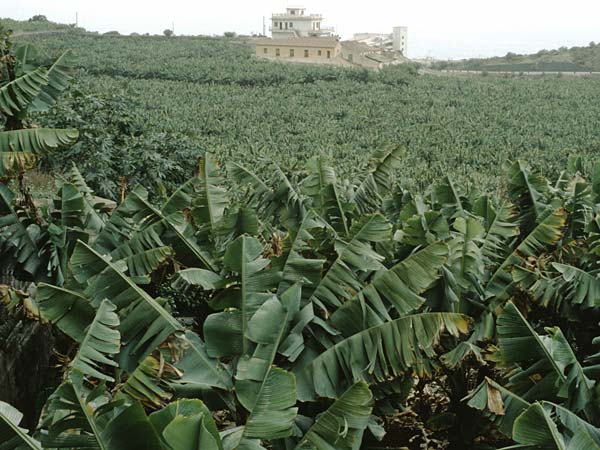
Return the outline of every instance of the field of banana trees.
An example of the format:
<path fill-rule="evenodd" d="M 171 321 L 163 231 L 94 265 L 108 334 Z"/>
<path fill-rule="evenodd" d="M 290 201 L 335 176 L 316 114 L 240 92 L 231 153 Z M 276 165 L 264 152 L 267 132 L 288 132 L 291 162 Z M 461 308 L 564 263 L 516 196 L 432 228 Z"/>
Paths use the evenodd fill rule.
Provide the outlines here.
<path fill-rule="evenodd" d="M 19 411 L 4 402 L 0 408 L 2 448 L 313 449 L 401 448 L 386 444 L 406 435 L 408 448 L 494 448 L 514 442 L 522 448 L 587 449 L 599 447 L 596 349 L 600 220 L 594 214 L 600 200 L 599 179 L 585 180 L 576 161 L 552 183 L 519 162 L 508 173 L 509 198 L 505 200 L 457 187 L 448 178 L 422 197 L 400 189 L 391 178 L 392 168 L 402 163 L 402 148 L 374 153 L 369 171 L 353 183 L 337 179 L 334 168 L 321 158 L 309 162 L 305 176 L 294 181 L 276 167 L 264 178 L 235 163 L 225 171 L 237 187 L 226 190 L 223 171 L 212 157 L 201 160 L 197 174 L 165 201 L 153 204 L 143 188 L 134 188 L 112 212 L 92 193 L 74 167 L 49 206 L 33 211 L 6 187 L 2 187 L 2 265 L 28 288 L 2 288 L 9 315 L 46 324 L 72 343 L 61 357 L 61 383 L 47 399 L 36 427 L 29 433 L 19 427 Z M 175 317 L 177 299 L 185 299 L 193 316 Z M 158 286 L 167 284 L 178 295 L 172 299 L 157 296 Z"/>
<path fill-rule="evenodd" d="M 302 171 L 309 158 L 327 154 L 342 177 L 351 179 L 362 174 L 372 150 L 402 143 L 407 149 L 403 171 L 395 173 L 405 187 L 421 192 L 449 172 L 464 187 L 473 185 L 489 191 L 502 190 L 507 162 L 521 159 L 540 166 L 546 175 L 556 179 L 572 154 L 582 156 L 586 170 L 591 170 L 592 160 L 600 149 L 600 132 L 596 125 L 600 110 L 596 95 L 600 88 L 599 79 L 581 80 L 548 76 L 537 79 L 522 77 L 452 77 L 416 76 L 413 66 L 394 66 L 378 72 L 361 69 L 302 64 L 283 64 L 255 58 L 252 46 L 241 38 L 138 36 L 108 36 L 73 30 L 66 33 L 19 36 L 16 42 L 36 44 L 41 54 L 57 57 L 69 49 L 77 83 L 50 113 L 35 116 L 41 126 L 77 128 L 82 132 L 77 145 L 56 154 L 44 163 L 57 172 L 75 162 L 92 188 L 102 196 L 117 199 L 122 176 L 131 186 L 140 183 L 153 192 L 159 182 L 171 190 L 183 183 L 205 151 L 218 153 L 221 157 L 267 171 L 270 161 L 291 172 Z"/>
<path fill-rule="evenodd" d="M 97 196 L 75 164 L 63 170 L 52 195 L 38 196 L 30 190 L 28 174 L 49 153 L 76 143 L 78 130 L 33 127 L 36 114 L 49 114 L 72 78 L 63 56 L 42 67 L 30 60 L 30 46 L 13 47 L 5 34 L 1 43 L 0 111 L 3 118 L 0 149 L 0 449 L 205 450 L 513 449 L 600 450 L 599 365 L 600 277 L 600 164 L 575 156 L 551 179 L 522 160 L 509 164 L 502 191 L 487 192 L 454 181 L 451 173 L 421 191 L 407 189 L 401 180 L 410 149 L 398 145 L 370 151 L 363 169 L 350 178 L 341 175 L 332 157 L 315 156 L 293 170 L 271 163 L 259 171 L 222 153 L 204 152 L 187 180 L 168 192 L 150 191 L 141 185 L 123 185 L 117 202 Z"/>

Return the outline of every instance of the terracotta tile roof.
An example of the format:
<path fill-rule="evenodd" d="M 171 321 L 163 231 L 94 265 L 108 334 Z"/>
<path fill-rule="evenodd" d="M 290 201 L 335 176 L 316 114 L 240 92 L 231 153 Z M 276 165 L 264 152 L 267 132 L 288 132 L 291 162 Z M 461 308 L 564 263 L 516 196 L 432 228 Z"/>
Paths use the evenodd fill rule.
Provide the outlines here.
<path fill-rule="evenodd" d="M 295 37 L 291 38 L 260 38 L 255 40 L 256 45 L 278 46 L 285 47 L 314 47 L 333 48 L 337 46 L 339 42 L 338 38 L 322 37 L 323 38 L 315 37 Z"/>

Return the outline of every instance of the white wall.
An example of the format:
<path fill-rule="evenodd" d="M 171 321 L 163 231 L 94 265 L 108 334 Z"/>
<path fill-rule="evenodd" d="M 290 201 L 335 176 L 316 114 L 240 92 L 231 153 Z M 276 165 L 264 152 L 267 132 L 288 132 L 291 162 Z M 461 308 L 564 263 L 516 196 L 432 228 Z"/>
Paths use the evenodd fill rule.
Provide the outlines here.
<path fill-rule="evenodd" d="M 407 49 L 408 31 L 407 27 L 393 27 L 393 46 L 394 50 L 402 52 L 403 55 L 407 55 Z"/>

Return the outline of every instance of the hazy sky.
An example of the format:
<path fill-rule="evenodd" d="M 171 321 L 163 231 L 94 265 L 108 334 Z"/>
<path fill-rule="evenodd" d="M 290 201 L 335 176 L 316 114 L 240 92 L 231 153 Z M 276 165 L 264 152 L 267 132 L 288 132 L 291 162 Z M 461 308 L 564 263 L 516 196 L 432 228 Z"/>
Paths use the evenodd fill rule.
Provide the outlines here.
<path fill-rule="evenodd" d="M 359 2 L 355 0 L 301 0 L 289 2 L 285 0 L 101 0 L 0 0 L 0 17 L 26 19 L 35 14 L 45 14 L 50 20 L 71 23 L 75 21 L 75 13 L 79 12 L 79 24 L 89 30 L 104 32 L 116 29 L 123 33 L 140 32 L 160 33 L 174 22 L 176 34 L 220 34 L 225 31 L 235 31 L 239 33 L 262 32 L 262 16 L 269 18 L 271 13 L 283 11 L 286 6 L 299 4 L 308 8 L 309 12 L 322 13 L 326 19 L 325 25 L 335 26 L 342 37 L 347 38 L 356 32 L 390 32 L 394 25 L 409 26 L 409 57 L 433 56 L 439 58 L 453 58 L 502 55 L 510 51 L 521 53 L 535 52 L 543 48 L 556 48 L 562 46 L 586 45 L 591 41 L 600 41 L 600 0 L 395 0 L 372 0 Z"/>

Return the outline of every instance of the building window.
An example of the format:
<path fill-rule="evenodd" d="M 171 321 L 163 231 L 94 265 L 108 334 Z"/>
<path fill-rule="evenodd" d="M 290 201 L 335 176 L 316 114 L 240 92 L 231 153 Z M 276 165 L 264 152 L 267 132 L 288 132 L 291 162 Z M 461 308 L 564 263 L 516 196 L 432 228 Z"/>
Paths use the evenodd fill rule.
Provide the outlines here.
<path fill-rule="evenodd" d="M 320 22 L 317 22 L 317 29 L 320 30 Z"/>
<path fill-rule="evenodd" d="M 276 48 L 276 56 L 279 57 L 280 55 L 280 49 L 278 48 Z"/>
<path fill-rule="evenodd" d="M 290 49 L 289 51 L 289 55 L 290 57 L 294 57 L 294 49 Z"/>
<path fill-rule="evenodd" d="M 309 51 L 310 50 L 306 49 L 304 51 L 304 57 L 309 57 Z"/>
<path fill-rule="evenodd" d="M 288 27 L 288 22 L 285 22 L 285 28 L 287 31 Z"/>
<path fill-rule="evenodd" d="M 293 22 L 290 22 L 289 24 L 289 28 L 293 28 Z"/>
<path fill-rule="evenodd" d="M 278 22 L 275 21 L 274 24 L 275 29 L 278 25 Z"/>
<path fill-rule="evenodd" d="M 268 48 L 265 47 L 263 50 L 264 55 L 265 54 L 268 54 Z"/>
<path fill-rule="evenodd" d="M 327 58 L 330 59 L 331 57 L 331 51 L 327 51 Z"/>
<path fill-rule="evenodd" d="M 322 56 L 322 50 L 318 50 L 317 52 L 319 57 Z"/>
<path fill-rule="evenodd" d="M 279 22 L 279 29 L 282 30 L 283 28 L 283 22 Z"/>

